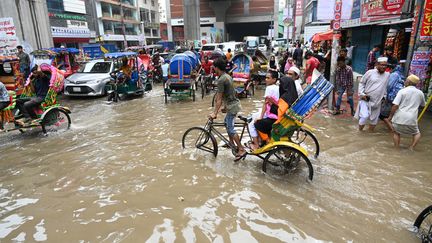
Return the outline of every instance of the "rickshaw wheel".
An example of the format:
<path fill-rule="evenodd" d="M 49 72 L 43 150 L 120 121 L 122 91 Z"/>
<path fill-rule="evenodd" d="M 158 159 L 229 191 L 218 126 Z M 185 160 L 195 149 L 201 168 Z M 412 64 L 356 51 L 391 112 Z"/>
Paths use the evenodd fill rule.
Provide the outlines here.
<path fill-rule="evenodd" d="M 299 130 L 294 131 L 293 135 L 290 138 L 291 141 L 301 146 L 306 149 L 309 153 L 314 154 L 314 158 L 318 158 L 320 151 L 320 146 L 318 140 L 313 133 L 308 130 L 301 128 L 297 129 Z M 309 140 L 312 139 L 312 141 Z M 309 137 L 310 139 L 307 138 Z"/>
<path fill-rule="evenodd" d="M 301 170 L 302 165 L 300 164 L 303 162 L 307 164 L 308 170 L 308 177 L 311 181 L 313 178 L 313 168 L 311 163 L 309 159 L 302 153 L 298 150 L 294 148 L 286 146 L 277 147 L 269 152 L 265 158 L 263 162 L 262 169 L 265 172 L 271 171 L 271 174 L 282 175 L 289 173 L 293 171 Z"/>
<path fill-rule="evenodd" d="M 43 120 L 41 121 L 41 125 L 43 133 L 45 134 L 49 132 L 55 132 L 63 130 L 67 130 L 70 128 L 71 120 L 69 114 L 65 111 L 61 109 L 56 108 L 48 111 L 44 116 Z"/>
<path fill-rule="evenodd" d="M 198 149 L 211 153 L 216 157 L 218 152 L 218 148 L 216 140 L 214 136 L 210 133 L 201 127 L 192 127 L 187 130 L 184 134 L 182 138 L 182 145 L 183 149 Z"/>

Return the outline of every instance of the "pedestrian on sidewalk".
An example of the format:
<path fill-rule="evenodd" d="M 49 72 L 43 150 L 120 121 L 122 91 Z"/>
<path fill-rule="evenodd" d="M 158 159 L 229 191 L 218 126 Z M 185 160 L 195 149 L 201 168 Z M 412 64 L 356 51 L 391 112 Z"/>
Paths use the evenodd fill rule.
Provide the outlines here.
<path fill-rule="evenodd" d="M 360 81 L 359 86 L 358 92 L 360 100 L 356 111 L 355 118 L 359 120 L 359 130 L 362 131 L 367 123 L 369 123 L 369 131 L 373 132 L 378 122 L 381 109 L 381 102 L 385 95 L 390 74 L 385 71 L 387 67 L 387 58 L 385 57 L 378 58 L 376 68 L 371 70 L 367 71 Z"/>
<path fill-rule="evenodd" d="M 300 68 L 304 67 L 303 66 L 303 51 L 301 47 L 301 44 L 299 43 L 297 43 L 297 48 L 294 50 L 293 57 L 294 60 L 296 65 Z"/>
<path fill-rule="evenodd" d="M 350 57 L 348 57 L 348 52 L 346 48 L 342 48 L 339 53 L 340 58 L 341 57 L 344 57 L 346 64 L 347 65 L 351 67 L 352 67 L 352 61 Z"/>
<path fill-rule="evenodd" d="M 30 74 L 30 58 L 28 54 L 23 51 L 23 47 L 20 45 L 18 46 L 17 47 L 18 53 L 17 55 L 19 59 L 20 68 L 20 72 L 24 74 L 24 79 L 26 80 Z"/>
<path fill-rule="evenodd" d="M 278 61 L 277 63 L 276 58 L 273 54 L 270 58 L 268 69 L 268 71 L 271 71 L 278 72 Z"/>
<path fill-rule="evenodd" d="M 353 72 L 351 67 L 347 65 L 346 66 L 346 62 L 345 58 L 340 56 L 337 60 L 336 78 L 337 90 L 338 98 L 336 104 L 336 110 L 335 115 L 341 114 L 340 110 L 340 106 L 342 101 L 342 97 L 346 90 L 349 105 L 351 110 L 351 115 L 354 116 L 354 112 L 353 89 Z"/>
<path fill-rule="evenodd" d="M 393 131 L 393 126 L 392 128 L 391 121 L 387 118 L 389 118 L 393 102 L 397 94 L 404 86 L 404 81 L 403 68 L 399 65 L 392 69 L 387 87 L 387 95 L 385 100 L 382 105 L 380 115 L 380 119 L 384 121 L 385 125 L 387 126 L 390 131 Z"/>
<path fill-rule="evenodd" d="M 411 75 L 406 78 L 405 85 L 406 87 L 400 90 L 396 96 L 393 102 L 393 106 L 389 118 L 392 122 L 394 130 L 393 140 L 396 148 L 399 148 L 400 142 L 400 135 L 403 134 L 408 135 L 412 135 L 413 139 L 409 149 L 413 150 L 421 138 L 421 134 L 418 127 L 418 123 L 417 119 L 418 113 L 419 108 L 425 106 L 425 101 L 423 92 L 416 88 L 416 86 L 420 80 L 416 75 Z"/>
<path fill-rule="evenodd" d="M 320 64 L 320 61 L 315 57 L 314 57 L 312 52 L 308 51 L 305 56 L 306 60 L 307 60 L 306 64 L 305 75 L 305 79 L 307 84 L 310 84 L 311 82 L 313 71 L 315 69 L 319 68 Z"/>
<path fill-rule="evenodd" d="M 346 46 L 347 52 L 347 57 L 350 59 L 352 59 L 353 55 L 353 51 L 355 47 L 356 46 L 352 46 L 350 41 L 348 41 Z"/>
<path fill-rule="evenodd" d="M 380 47 L 379 45 L 375 45 L 373 49 L 369 52 L 367 59 L 367 64 L 366 71 L 371 70 L 375 68 L 375 66 L 377 59 L 378 54 L 379 56 Z"/>

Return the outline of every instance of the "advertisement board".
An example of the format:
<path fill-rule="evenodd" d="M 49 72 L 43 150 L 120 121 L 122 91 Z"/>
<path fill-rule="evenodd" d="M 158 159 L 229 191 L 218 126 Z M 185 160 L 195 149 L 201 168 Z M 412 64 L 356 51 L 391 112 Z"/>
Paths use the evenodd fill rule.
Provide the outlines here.
<path fill-rule="evenodd" d="M 421 81 L 418 85 L 418 87 L 423 87 L 423 83 L 427 76 L 427 71 L 430 58 L 432 54 L 432 51 L 414 51 L 412 60 L 410 66 L 410 73 L 417 75 L 419 77 Z"/>
<path fill-rule="evenodd" d="M 0 55 L 5 56 L 13 55 L 17 52 L 16 47 L 17 46 L 19 41 L 16 35 L 16 28 L 14 24 L 13 20 L 10 16 L 5 18 L 0 18 Z"/>
<path fill-rule="evenodd" d="M 420 36 L 420 40 L 423 41 L 431 41 L 432 39 L 432 0 L 426 0 L 423 18 L 421 23 Z"/>
<path fill-rule="evenodd" d="M 388 11 L 384 8 L 383 1 L 386 1 L 384 0 L 366 0 L 366 2 L 362 4 L 361 19 L 361 23 L 365 23 L 373 21 L 386 20 L 396 18 L 400 18 L 402 11 L 401 9 L 397 9 L 392 11 Z"/>

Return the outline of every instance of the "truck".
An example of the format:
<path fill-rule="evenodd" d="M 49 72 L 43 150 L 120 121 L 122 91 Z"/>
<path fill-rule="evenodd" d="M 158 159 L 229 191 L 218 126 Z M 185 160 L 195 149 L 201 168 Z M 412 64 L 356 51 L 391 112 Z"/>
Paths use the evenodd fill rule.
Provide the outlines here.
<path fill-rule="evenodd" d="M 93 59 L 96 58 L 103 58 L 105 53 L 115 52 L 118 51 L 118 50 L 115 44 L 91 44 L 83 46 L 83 50 L 86 55 L 88 54 L 89 57 Z"/>
<path fill-rule="evenodd" d="M 243 42 L 244 40 L 246 46 L 247 52 L 250 55 L 254 55 L 256 50 L 258 49 L 259 41 L 259 37 L 257 36 L 246 36 L 243 38 Z"/>

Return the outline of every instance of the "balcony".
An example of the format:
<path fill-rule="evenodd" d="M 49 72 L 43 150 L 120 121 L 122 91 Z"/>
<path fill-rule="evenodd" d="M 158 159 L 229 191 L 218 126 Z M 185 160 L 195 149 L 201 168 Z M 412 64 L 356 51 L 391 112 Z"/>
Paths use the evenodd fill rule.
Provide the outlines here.
<path fill-rule="evenodd" d="M 142 21 L 144 22 L 144 27 L 147 28 L 159 29 L 160 28 L 160 24 L 158 23 L 154 23 L 146 21 Z"/>

